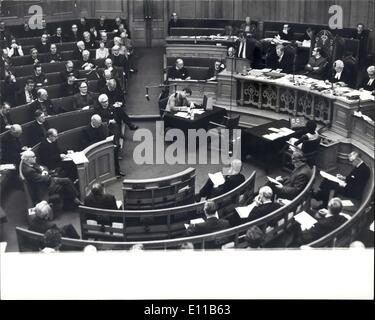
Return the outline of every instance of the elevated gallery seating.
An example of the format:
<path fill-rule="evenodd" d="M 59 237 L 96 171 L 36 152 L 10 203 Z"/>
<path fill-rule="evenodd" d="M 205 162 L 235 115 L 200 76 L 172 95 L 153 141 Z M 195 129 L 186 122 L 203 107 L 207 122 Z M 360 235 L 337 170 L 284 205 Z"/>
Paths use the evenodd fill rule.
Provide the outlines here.
<path fill-rule="evenodd" d="M 124 201 L 124 208 L 127 210 L 142 210 L 164 208 L 173 207 L 194 202 L 195 190 L 195 168 L 189 168 L 181 172 L 165 177 L 150 179 L 141 179 L 135 180 L 125 179 L 122 186 Z"/>

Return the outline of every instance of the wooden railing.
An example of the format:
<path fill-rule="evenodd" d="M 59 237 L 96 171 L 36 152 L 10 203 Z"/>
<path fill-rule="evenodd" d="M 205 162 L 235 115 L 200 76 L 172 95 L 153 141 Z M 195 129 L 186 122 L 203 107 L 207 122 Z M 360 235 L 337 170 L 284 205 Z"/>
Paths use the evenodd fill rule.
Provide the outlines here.
<path fill-rule="evenodd" d="M 163 239 L 180 237 L 185 235 L 185 224 L 193 219 L 202 217 L 204 202 L 163 209 L 149 210 L 106 210 L 79 206 L 82 238 L 86 239 L 90 238 L 111 240 L 115 239 L 125 241 L 134 240 Z M 224 218 L 229 216 L 235 212 L 235 207 L 238 205 L 240 197 L 245 199 L 243 201 L 249 200 L 253 196 L 256 172 L 254 172 L 249 178 L 238 187 L 222 195 L 212 199 L 217 204 L 219 215 Z"/>

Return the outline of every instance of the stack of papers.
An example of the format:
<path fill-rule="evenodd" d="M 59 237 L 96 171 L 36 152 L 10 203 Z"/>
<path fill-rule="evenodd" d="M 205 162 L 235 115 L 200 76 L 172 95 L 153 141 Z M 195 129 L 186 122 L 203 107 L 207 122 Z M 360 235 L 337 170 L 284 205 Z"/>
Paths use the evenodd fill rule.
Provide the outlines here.
<path fill-rule="evenodd" d="M 197 224 L 204 223 L 204 220 L 202 218 L 198 218 L 196 219 L 190 220 L 190 225 L 189 224 L 184 224 L 186 230 L 187 229 L 188 229 L 191 224 L 192 225 Z"/>
<path fill-rule="evenodd" d="M 248 218 L 248 217 L 252 211 L 255 207 L 256 206 L 255 202 L 254 202 L 250 204 L 250 205 L 242 207 L 237 207 L 235 208 L 237 212 L 241 219 L 242 218 Z"/>
<path fill-rule="evenodd" d="M 317 220 L 307 213 L 308 212 L 303 211 L 298 214 L 294 216 L 294 219 L 301 225 L 301 229 L 302 231 L 310 229 L 317 221 Z"/>
<path fill-rule="evenodd" d="M 303 40 L 302 45 L 302 47 L 310 48 L 311 46 L 311 40 Z"/>
<path fill-rule="evenodd" d="M 14 164 L 3 164 L 1 165 L 0 166 L 0 171 L 13 170 L 15 170 L 16 169 Z"/>
<path fill-rule="evenodd" d="M 174 115 L 176 116 L 184 118 L 190 118 L 190 115 L 186 112 L 178 112 Z"/>
<path fill-rule="evenodd" d="M 67 154 L 68 158 L 67 159 L 71 160 L 77 165 L 79 164 L 88 163 L 89 161 L 86 156 L 84 152 L 80 151 L 81 152 L 76 152 Z"/>
<path fill-rule="evenodd" d="M 320 174 L 322 177 L 327 179 L 333 182 L 337 182 L 335 183 L 346 185 L 346 183 L 342 180 L 341 180 L 335 176 L 332 175 L 326 172 L 321 170 L 320 173 Z"/>
<path fill-rule="evenodd" d="M 273 132 L 268 134 L 263 135 L 264 138 L 271 140 L 275 140 L 281 137 L 287 136 L 294 133 L 294 130 L 292 130 L 288 128 L 285 127 L 281 128 L 280 129 L 271 127 L 271 128 L 268 129 Z"/>
<path fill-rule="evenodd" d="M 225 179 L 222 173 L 223 172 L 218 172 L 213 174 L 209 173 L 208 175 L 214 186 L 215 187 L 217 187 L 225 183 Z"/>
<path fill-rule="evenodd" d="M 343 207 L 353 207 L 354 205 L 354 203 L 350 200 L 342 200 L 342 203 Z"/>

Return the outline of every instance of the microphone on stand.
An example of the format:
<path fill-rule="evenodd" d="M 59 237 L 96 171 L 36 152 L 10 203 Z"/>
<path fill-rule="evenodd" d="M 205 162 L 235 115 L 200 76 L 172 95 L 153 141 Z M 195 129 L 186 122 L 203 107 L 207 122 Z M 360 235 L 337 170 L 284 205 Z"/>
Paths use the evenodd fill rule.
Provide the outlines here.
<path fill-rule="evenodd" d="M 147 100 L 148 101 L 150 101 L 149 92 L 149 88 L 148 87 L 144 87 L 146 88 L 146 92 L 145 97 Z"/>

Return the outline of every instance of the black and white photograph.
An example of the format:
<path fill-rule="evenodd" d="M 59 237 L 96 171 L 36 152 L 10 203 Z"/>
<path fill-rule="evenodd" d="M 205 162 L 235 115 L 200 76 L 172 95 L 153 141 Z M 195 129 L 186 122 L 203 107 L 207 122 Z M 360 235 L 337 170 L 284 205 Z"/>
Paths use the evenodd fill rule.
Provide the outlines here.
<path fill-rule="evenodd" d="M 156 317 L 194 319 L 206 316 L 226 318 L 235 314 L 234 300 L 281 299 L 374 300 L 374 157 L 375 117 L 375 0 L 46 0 L 0 1 L 0 300 L 158 300 L 137 309 L 135 319 Z M 167 300 L 194 301 L 174 307 Z M 216 299 L 210 304 L 199 305 L 199 300 Z"/>

